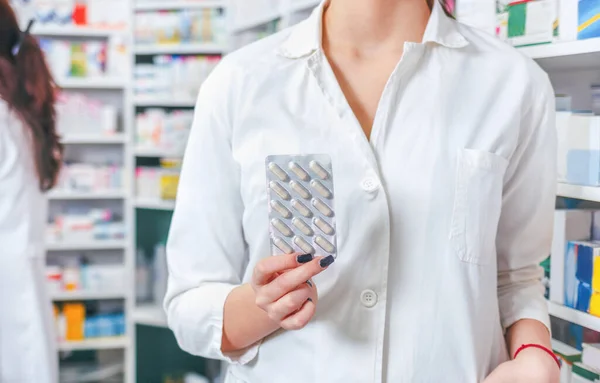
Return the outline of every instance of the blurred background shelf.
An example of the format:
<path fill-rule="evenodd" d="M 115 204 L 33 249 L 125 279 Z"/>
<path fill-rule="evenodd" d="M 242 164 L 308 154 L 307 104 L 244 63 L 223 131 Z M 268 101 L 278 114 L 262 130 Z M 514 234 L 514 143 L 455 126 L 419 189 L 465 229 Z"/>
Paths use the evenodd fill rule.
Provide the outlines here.
<path fill-rule="evenodd" d="M 126 87 L 126 81 L 123 79 L 111 77 L 97 77 L 95 78 L 91 77 L 89 78 L 67 78 L 57 79 L 56 82 L 59 87 L 67 89 L 121 89 Z"/>
<path fill-rule="evenodd" d="M 600 202 L 600 187 L 596 187 L 575 185 L 560 183 L 558 183 L 557 190 L 557 196 L 583 200 L 590 201 Z"/>
<path fill-rule="evenodd" d="M 134 202 L 134 206 L 141 209 L 160 210 L 173 210 L 175 206 L 175 201 L 171 200 L 152 199 L 142 198 L 137 198 Z"/>
<path fill-rule="evenodd" d="M 593 39 L 580 40 L 568 42 L 561 42 L 521 47 L 518 49 L 524 54 L 536 60 L 545 70 L 588 69 L 597 68 L 600 62 L 600 38 L 591 38 Z"/>
<path fill-rule="evenodd" d="M 127 197 L 126 191 L 122 190 L 111 190 L 92 192 L 77 192 L 69 191 L 53 190 L 47 194 L 47 198 L 54 200 L 86 200 L 109 199 L 122 199 Z"/>
<path fill-rule="evenodd" d="M 181 107 L 186 108 L 191 107 L 195 107 L 196 101 L 195 99 L 178 99 L 150 98 L 146 98 L 138 97 L 134 99 L 134 104 L 139 107 L 146 107 L 150 106 L 163 107 L 167 107 L 176 108 Z"/>
<path fill-rule="evenodd" d="M 57 292 L 50 294 L 52 301 L 71 301 L 94 300 L 124 299 L 127 294 L 123 291 L 104 292 L 100 291 L 63 291 L 61 292 Z"/>
<path fill-rule="evenodd" d="M 146 148 L 138 147 L 134 149 L 135 156 L 140 157 L 168 157 L 179 158 L 183 157 L 183 152 L 171 151 L 159 148 Z"/>
<path fill-rule="evenodd" d="M 120 249 L 124 249 L 127 245 L 126 240 L 94 240 L 96 241 L 78 242 L 56 242 L 48 241 L 46 244 L 46 249 L 49 251 L 82 250 L 101 250 Z"/>
<path fill-rule="evenodd" d="M 58 37 L 105 37 L 107 38 L 113 35 L 126 34 L 127 30 L 123 28 L 121 29 L 117 29 L 94 27 L 71 25 L 50 25 L 36 24 L 33 28 L 32 33 L 39 36 Z"/>
<path fill-rule="evenodd" d="M 139 55 L 177 54 L 219 54 L 225 52 L 225 47 L 219 44 L 207 43 L 182 43 L 178 44 L 163 44 L 139 45 L 135 47 L 135 53 Z"/>
<path fill-rule="evenodd" d="M 125 134 L 119 133 L 120 134 L 108 135 L 80 134 L 69 134 L 60 140 L 64 144 L 122 144 L 127 142 L 127 138 Z"/>
<path fill-rule="evenodd" d="M 133 314 L 134 320 L 136 324 L 151 326 L 156 327 L 167 328 L 167 320 L 166 315 L 164 311 L 160 305 L 156 304 L 150 304 L 146 305 L 141 305 L 136 307 Z"/>
<path fill-rule="evenodd" d="M 600 331 L 600 318 L 556 303 L 548 300 L 548 308 L 550 315 L 584 327 L 588 328 L 595 331 Z"/>
<path fill-rule="evenodd" d="M 95 350 L 118 349 L 124 348 L 128 347 L 129 343 L 129 339 L 125 336 L 121 337 L 107 338 L 97 338 L 88 339 L 80 341 L 64 341 L 59 343 L 59 351 L 74 351 Z"/>
<path fill-rule="evenodd" d="M 213 0 L 202 0 L 198 1 L 188 0 L 174 0 L 170 1 L 166 0 L 148 0 L 135 3 L 135 11 L 148 11 L 167 10 L 190 9 L 212 8 L 225 7 L 225 1 Z"/>

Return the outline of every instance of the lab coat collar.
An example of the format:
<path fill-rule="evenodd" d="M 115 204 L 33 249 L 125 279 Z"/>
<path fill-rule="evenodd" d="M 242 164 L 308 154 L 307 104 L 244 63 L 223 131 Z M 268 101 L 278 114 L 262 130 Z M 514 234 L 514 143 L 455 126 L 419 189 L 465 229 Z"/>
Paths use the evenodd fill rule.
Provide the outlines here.
<path fill-rule="evenodd" d="M 323 0 L 315 9 L 312 13 L 309 18 L 296 25 L 292 30 L 289 36 L 279 48 L 279 53 L 283 56 L 292 59 L 296 59 L 310 55 L 316 51 L 322 50 L 322 22 L 324 9 L 329 0 Z M 435 0 L 433 9 L 423 37 L 423 43 L 432 42 L 450 48 L 462 48 L 469 44 L 465 37 L 460 33 L 459 29 L 458 22 L 447 16 L 438 0 Z"/>

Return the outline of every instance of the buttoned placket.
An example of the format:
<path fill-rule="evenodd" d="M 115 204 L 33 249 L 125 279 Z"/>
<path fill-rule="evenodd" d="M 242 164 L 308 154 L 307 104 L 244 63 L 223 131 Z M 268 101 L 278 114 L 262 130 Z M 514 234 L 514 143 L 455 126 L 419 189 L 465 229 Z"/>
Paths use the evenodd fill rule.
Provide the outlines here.
<path fill-rule="evenodd" d="M 374 368 L 373 383 L 383 383 L 384 343 L 386 322 L 388 274 L 389 270 L 391 224 L 388 197 L 383 183 L 377 158 L 377 144 L 378 140 L 389 126 L 389 113 L 391 105 L 400 87 L 400 76 L 408 72 L 417 65 L 419 60 L 423 56 L 425 45 L 407 42 L 401 59 L 394 69 L 384 88 L 382 95 L 377 107 L 370 140 L 368 140 L 358 120 L 352 110 L 327 59 L 321 50 L 316 50 L 308 59 L 308 66 L 327 100 L 335 109 L 340 120 L 352 127 L 351 136 L 354 143 L 368 165 L 359 187 L 366 193 L 370 203 L 382 204 L 382 211 L 386 212 L 384 216 L 386 231 L 386 237 L 381 256 L 385 257 L 380 279 L 379 291 L 375 291 L 365 286 L 358 298 L 360 304 L 367 309 L 372 310 L 378 325 L 375 355 L 376 364 Z"/>

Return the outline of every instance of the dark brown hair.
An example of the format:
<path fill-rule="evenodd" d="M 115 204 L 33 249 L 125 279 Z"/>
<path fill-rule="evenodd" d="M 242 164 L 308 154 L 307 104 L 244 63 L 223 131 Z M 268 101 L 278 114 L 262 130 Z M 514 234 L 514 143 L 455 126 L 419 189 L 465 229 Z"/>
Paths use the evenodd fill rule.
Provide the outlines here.
<path fill-rule="evenodd" d="M 25 126 L 30 130 L 32 142 L 32 149 L 39 180 L 39 186 L 42 191 L 46 191 L 52 188 L 56 183 L 61 164 L 63 149 L 56 131 L 56 113 L 54 107 L 57 89 L 47 65 L 43 54 L 36 39 L 28 33 L 24 33 L 20 31 L 16 16 L 7 0 L 0 0 L 0 96 L 22 121 Z"/>

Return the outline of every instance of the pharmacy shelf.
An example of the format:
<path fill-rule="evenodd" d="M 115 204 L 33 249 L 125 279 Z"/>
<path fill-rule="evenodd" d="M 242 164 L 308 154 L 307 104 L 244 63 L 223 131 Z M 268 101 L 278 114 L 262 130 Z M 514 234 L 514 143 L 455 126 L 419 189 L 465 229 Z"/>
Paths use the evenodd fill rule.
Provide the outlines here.
<path fill-rule="evenodd" d="M 123 190 L 109 190 L 93 192 L 78 192 L 58 190 L 54 190 L 46 194 L 48 199 L 55 200 L 88 200 L 119 199 L 123 199 L 127 197 L 127 192 Z"/>
<path fill-rule="evenodd" d="M 50 294 L 52 301 L 74 301 L 97 300 L 121 299 L 125 299 L 126 295 L 125 291 L 114 291 L 112 292 L 108 291 L 104 292 L 100 291 L 63 291 Z"/>
<path fill-rule="evenodd" d="M 78 242 L 56 242 L 50 241 L 46 243 L 46 250 L 51 251 L 85 250 L 101 250 L 124 249 L 127 244 L 125 240 L 94 240 L 96 241 Z"/>
<path fill-rule="evenodd" d="M 126 348 L 129 344 L 129 339 L 125 336 L 120 337 L 102 338 L 93 339 L 89 339 L 80 341 L 64 341 L 59 343 L 59 351 L 72 351 L 95 350 L 118 349 Z"/>
<path fill-rule="evenodd" d="M 88 78 L 68 78 L 58 79 L 56 82 L 59 87 L 66 89 L 122 89 L 126 87 L 126 83 L 124 79 L 122 79 L 111 77 L 92 77 Z"/>
<path fill-rule="evenodd" d="M 133 318 L 135 323 L 140 325 L 144 325 L 156 327 L 161 327 L 165 328 L 168 327 L 166 315 L 162 307 L 159 305 L 150 304 L 152 305 L 141 305 L 136 307 L 133 312 Z"/>
<path fill-rule="evenodd" d="M 135 11 L 150 11 L 169 10 L 190 9 L 213 8 L 217 8 L 224 7 L 225 5 L 224 1 L 204 0 L 197 1 L 191 0 L 157 0 L 153 1 L 148 1 L 138 2 L 135 6 Z"/>
<path fill-rule="evenodd" d="M 526 55 L 534 59 L 545 69 L 578 69 L 593 68 L 597 67 L 600 60 L 600 38 L 593 38 L 595 39 L 580 40 L 568 42 L 563 42 L 522 47 L 518 49 Z"/>
<path fill-rule="evenodd" d="M 115 29 L 95 27 L 68 25 L 50 25 L 36 24 L 33 29 L 33 34 L 40 36 L 59 37 L 100 37 L 107 38 L 114 35 L 124 34 L 128 32 L 123 29 Z"/>
<path fill-rule="evenodd" d="M 196 100 L 192 99 L 162 99 L 154 98 L 156 99 L 149 98 L 145 98 L 139 97 L 134 100 L 134 104 L 139 107 L 147 107 L 151 106 L 162 107 L 169 107 L 176 108 L 180 107 L 185 108 L 195 107 Z"/>
<path fill-rule="evenodd" d="M 596 317 L 587 313 L 570 308 L 554 302 L 548 301 L 548 308 L 550 315 L 564 320 L 587 328 L 595 331 L 600 332 L 600 317 Z"/>
<path fill-rule="evenodd" d="M 271 10 L 266 10 L 261 14 L 257 15 L 254 17 L 246 19 L 243 23 L 240 23 L 232 27 L 232 32 L 235 33 L 243 32 L 243 31 L 256 28 L 276 20 L 282 16 L 280 11 L 276 9 Z"/>
<path fill-rule="evenodd" d="M 141 148 L 137 147 L 134 151 L 136 157 L 166 157 L 179 158 L 183 157 L 183 153 L 170 151 L 158 148 Z"/>
<path fill-rule="evenodd" d="M 600 202 L 600 187 L 595 187 L 575 185 L 559 183 L 557 187 L 557 196 L 564 197 L 589 201 Z"/>
<path fill-rule="evenodd" d="M 62 144 L 124 144 L 127 140 L 127 135 L 120 133 L 119 134 L 109 135 L 87 134 L 70 134 L 61 139 Z"/>
<path fill-rule="evenodd" d="M 292 13 L 312 8 L 316 7 L 320 2 L 321 1 L 315 0 L 293 0 L 290 6 L 290 12 Z"/>
<path fill-rule="evenodd" d="M 135 207 L 141 209 L 160 210 L 164 210 L 169 211 L 174 209 L 175 205 L 175 201 L 167 200 L 153 199 L 149 199 L 139 198 L 134 201 Z"/>
<path fill-rule="evenodd" d="M 135 47 L 135 53 L 139 55 L 148 55 L 171 54 L 221 54 L 226 50 L 225 47 L 219 44 L 209 43 L 183 43 L 179 44 L 160 44 L 144 45 L 140 44 Z"/>

